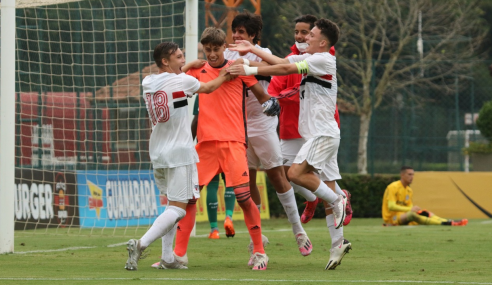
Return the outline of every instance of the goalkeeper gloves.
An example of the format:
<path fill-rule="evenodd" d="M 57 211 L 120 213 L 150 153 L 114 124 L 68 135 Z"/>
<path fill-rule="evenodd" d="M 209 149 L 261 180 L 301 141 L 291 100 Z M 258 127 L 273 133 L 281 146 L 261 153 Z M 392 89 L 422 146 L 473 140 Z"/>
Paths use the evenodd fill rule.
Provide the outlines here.
<path fill-rule="evenodd" d="M 280 112 L 280 106 L 276 98 L 272 97 L 270 99 L 262 104 L 263 109 L 263 113 L 267 115 L 268 116 L 277 116 Z"/>

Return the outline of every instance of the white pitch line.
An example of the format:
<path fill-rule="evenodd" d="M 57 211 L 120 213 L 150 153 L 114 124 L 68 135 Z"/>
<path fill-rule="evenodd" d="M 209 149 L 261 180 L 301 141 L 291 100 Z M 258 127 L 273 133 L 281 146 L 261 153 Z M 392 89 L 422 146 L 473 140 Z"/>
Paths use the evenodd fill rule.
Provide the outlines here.
<path fill-rule="evenodd" d="M 488 224 L 492 223 L 492 220 L 488 220 L 486 221 L 482 221 L 481 224 Z"/>
<path fill-rule="evenodd" d="M 432 281 L 410 280 L 325 280 L 305 280 L 307 279 L 299 280 L 271 279 L 254 279 L 250 278 L 246 279 L 234 279 L 202 278 L 138 278 L 139 280 L 150 281 L 208 281 L 241 282 L 265 282 L 288 283 L 296 282 L 301 283 L 322 283 L 333 282 L 356 283 L 376 283 L 380 284 L 405 283 L 440 284 L 449 284 L 492 285 L 490 282 L 473 282 L 451 281 Z M 134 278 L 32 278 L 0 277 L 0 280 L 11 281 L 117 281 L 115 280 L 125 281 L 134 280 Z"/>

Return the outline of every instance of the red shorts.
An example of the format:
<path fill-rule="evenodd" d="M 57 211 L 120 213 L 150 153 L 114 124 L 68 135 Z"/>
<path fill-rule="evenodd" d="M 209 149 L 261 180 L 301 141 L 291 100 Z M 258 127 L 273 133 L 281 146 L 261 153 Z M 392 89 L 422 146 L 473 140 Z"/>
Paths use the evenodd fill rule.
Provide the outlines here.
<path fill-rule="evenodd" d="M 196 149 L 200 161 L 197 165 L 199 184 L 201 186 L 205 186 L 219 173 L 223 172 L 226 178 L 226 187 L 231 187 L 247 183 L 249 183 L 249 173 L 246 152 L 246 147 L 244 143 L 231 141 L 205 141 L 197 144 Z"/>

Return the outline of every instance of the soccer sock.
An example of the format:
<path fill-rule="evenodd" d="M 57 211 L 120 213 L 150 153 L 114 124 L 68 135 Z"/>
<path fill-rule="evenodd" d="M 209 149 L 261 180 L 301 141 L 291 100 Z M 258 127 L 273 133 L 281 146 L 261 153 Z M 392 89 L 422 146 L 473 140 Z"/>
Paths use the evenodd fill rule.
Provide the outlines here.
<path fill-rule="evenodd" d="M 334 219 L 333 214 L 331 214 L 326 216 L 326 220 L 327 226 L 329 230 L 331 238 L 332 243 L 332 247 L 339 244 L 343 239 L 343 227 L 336 229 L 334 225 Z"/>
<path fill-rule="evenodd" d="M 219 183 L 219 175 L 217 175 L 217 176 L 213 178 L 211 182 L 207 185 L 207 195 L 206 199 L 207 205 L 207 210 L 208 218 L 210 225 L 211 229 L 217 228 L 217 213 L 218 203 L 217 194 Z"/>
<path fill-rule="evenodd" d="M 225 191 L 224 196 L 226 211 L 226 216 L 230 217 L 231 219 L 232 220 L 236 199 L 234 191 L 235 190 L 231 187 L 227 187 Z"/>
<path fill-rule="evenodd" d="M 320 184 L 315 192 L 313 192 L 317 197 L 329 203 L 333 203 L 334 202 L 338 199 L 338 195 L 331 189 L 322 181 L 320 179 Z"/>
<path fill-rule="evenodd" d="M 290 182 L 294 190 L 294 192 L 300 195 L 306 199 L 306 201 L 312 202 L 316 200 L 317 197 L 309 190 L 292 182 Z"/>
<path fill-rule="evenodd" d="M 173 246 L 174 238 L 176 234 L 177 224 L 175 224 L 173 228 L 165 235 L 162 238 L 162 252 L 161 259 L 168 263 L 170 263 L 174 262 L 173 250 Z"/>
<path fill-rule="evenodd" d="M 186 215 L 178 224 L 176 236 L 176 243 L 174 252 L 179 256 L 183 256 L 186 254 L 189 241 L 191 233 L 195 224 L 196 212 L 196 200 L 192 198 L 189 202 L 186 208 Z"/>
<path fill-rule="evenodd" d="M 294 235 L 300 234 L 305 232 L 300 222 L 300 218 L 295 197 L 293 187 L 284 193 L 276 193 L 284 209 L 289 221 L 292 225 L 292 228 Z"/>
<path fill-rule="evenodd" d="M 262 242 L 261 227 L 261 223 L 260 214 L 250 195 L 249 186 L 242 186 L 234 189 L 235 195 L 239 205 L 243 211 L 245 223 L 248 229 L 251 238 L 253 242 L 254 248 L 253 253 L 258 252 L 262 254 L 265 253 Z"/>
<path fill-rule="evenodd" d="M 170 231 L 175 224 L 179 221 L 186 215 L 186 211 L 178 207 L 174 206 L 168 206 L 162 214 L 158 216 L 151 227 L 144 235 L 140 240 L 141 248 L 147 248 L 150 244 Z"/>
<path fill-rule="evenodd" d="M 421 225 L 441 225 L 442 221 L 438 219 L 434 219 L 424 216 L 418 215 L 417 213 L 410 211 L 411 212 L 407 212 L 407 217 L 408 221 L 414 221 Z"/>
<path fill-rule="evenodd" d="M 336 181 L 335 184 L 335 191 L 336 193 L 345 197 L 345 194 L 340 187 Z"/>

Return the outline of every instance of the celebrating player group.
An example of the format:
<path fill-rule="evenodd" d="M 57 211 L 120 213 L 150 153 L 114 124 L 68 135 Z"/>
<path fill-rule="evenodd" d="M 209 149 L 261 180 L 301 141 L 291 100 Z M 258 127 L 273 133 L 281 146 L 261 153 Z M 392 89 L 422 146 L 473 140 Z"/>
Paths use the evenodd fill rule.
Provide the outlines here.
<path fill-rule="evenodd" d="M 329 20 L 306 14 L 295 19 L 295 44 L 291 47 L 292 53 L 285 58 L 275 57 L 269 49 L 258 46 L 263 23 L 260 16 L 246 12 L 237 15 L 232 23 L 234 44 L 227 46 L 225 32 L 216 28 L 206 28 L 200 39 L 207 61 L 197 60 L 186 64 L 183 54 L 178 45 L 172 42 L 164 42 L 155 47 L 153 56 L 160 73 L 147 76 L 143 81 L 143 95 L 152 124 L 149 151 L 154 170 L 156 185 L 169 201 L 165 210 L 141 238 L 128 240 L 128 259 L 125 266 L 126 270 L 137 270 L 139 260 L 144 250 L 155 240 L 162 238 L 162 259 L 154 266 L 163 269 L 186 269 L 188 264 L 187 249 L 196 214 L 196 201 L 200 196 L 200 190 L 221 172 L 226 176 L 226 186 L 233 188 L 238 203 L 244 214 L 244 220 L 250 235 L 248 264 L 254 270 L 267 270 L 269 259 L 265 251 L 268 239 L 262 232 L 259 208 L 261 201 L 256 182 L 256 170 L 262 167 L 274 188 L 292 227 L 293 236 L 302 255 L 308 257 L 314 248 L 302 224 L 311 221 L 318 201 L 323 203 L 331 241 L 330 256 L 325 269 L 335 269 L 351 248 L 351 243 L 344 238 L 343 227 L 351 221 L 350 192 L 339 188 L 336 180 L 341 179 L 337 162 L 337 156 L 340 139 L 338 112 L 336 104 L 337 92 L 335 46 L 339 36 L 339 27 Z M 196 147 L 193 143 L 186 99 L 198 93 L 199 107 Z M 306 207 L 301 217 L 298 213 L 295 192 L 306 199 Z M 232 224 L 229 220 L 226 230 L 231 230 Z M 173 250 L 174 237 L 176 242 Z"/>

